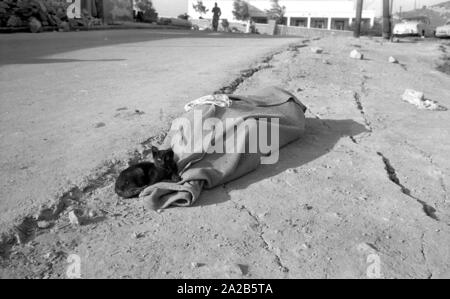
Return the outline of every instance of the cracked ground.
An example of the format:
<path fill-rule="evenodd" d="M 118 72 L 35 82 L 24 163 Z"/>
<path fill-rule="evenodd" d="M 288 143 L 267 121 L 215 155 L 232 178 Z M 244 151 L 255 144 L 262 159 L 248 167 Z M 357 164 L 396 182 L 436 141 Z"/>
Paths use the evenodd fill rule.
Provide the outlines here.
<path fill-rule="evenodd" d="M 255 171 L 242 178 L 217 188 L 204 191 L 194 206 L 187 208 L 173 208 L 159 212 L 145 210 L 140 199 L 122 200 L 114 194 L 113 183 L 118 171 L 126 166 L 126 161 L 112 161 L 99 170 L 100 174 L 86 180 L 86 185 L 75 187 L 61 197 L 53 208 L 51 220 L 54 226 L 44 229 L 36 229 L 33 220 L 25 221 L 17 228 L 17 237 L 22 244 L 9 240 L 4 241 L 0 272 L 1 277 L 65 278 L 68 263 L 66 258 L 72 254 L 80 255 L 82 278 L 367 278 L 371 254 L 380 257 L 380 278 L 450 278 L 450 204 L 448 196 L 450 165 L 450 139 L 449 112 L 421 110 L 401 100 L 402 93 L 408 88 L 424 91 L 427 98 L 450 108 L 450 76 L 436 70 L 443 47 L 449 48 L 448 43 L 434 40 L 415 43 L 383 43 L 380 39 L 331 37 L 320 39 L 304 40 L 273 53 L 242 71 L 241 76 L 225 84 L 219 91 L 249 94 L 267 85 L 277 85 L 291 91 L 308 107 L 305 136 L 280 150 L 280 161 L 275 165 L 262 165 Z M 77 227 L 70 226 L 67 214 L 71 207 L 101 211 L 97 221 Z M 165 134 L 146 140 L 129 160 L 146 159 L 150 144 L 160 144 Z M 355 48 L 364 53 L 365 60 L 352 60 L 348 54 Z M 323 47 L 323 54 L 312 53 L 310 47 Z M 397 57 L 399 64 L 387 63 L 390 56 Z"/>

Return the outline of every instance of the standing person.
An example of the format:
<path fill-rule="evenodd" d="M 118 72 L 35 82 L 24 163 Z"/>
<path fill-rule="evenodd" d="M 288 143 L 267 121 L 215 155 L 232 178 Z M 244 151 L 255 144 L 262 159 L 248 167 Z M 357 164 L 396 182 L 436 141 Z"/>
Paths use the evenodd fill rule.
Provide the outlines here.
<path fill-rule="evenodd" d="M 221 10 L 218 6 L 216 2 L 215 5 L 213 9 L 212 8 L 213 18 L 213 30 L 217 32 L 218 29 L 219 19 L 221 15 Z"/>

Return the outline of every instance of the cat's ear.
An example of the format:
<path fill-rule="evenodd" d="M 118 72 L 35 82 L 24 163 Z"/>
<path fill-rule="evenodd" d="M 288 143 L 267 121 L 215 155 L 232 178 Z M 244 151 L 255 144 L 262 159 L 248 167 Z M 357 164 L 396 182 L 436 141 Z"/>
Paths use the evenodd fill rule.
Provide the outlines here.
<path fill-rule="evenodd" d="M 152 147 L 151 149 L 153 158 L 157 158 L 156 157 L 159 151 L 157 147 L 153 146 Z"/>

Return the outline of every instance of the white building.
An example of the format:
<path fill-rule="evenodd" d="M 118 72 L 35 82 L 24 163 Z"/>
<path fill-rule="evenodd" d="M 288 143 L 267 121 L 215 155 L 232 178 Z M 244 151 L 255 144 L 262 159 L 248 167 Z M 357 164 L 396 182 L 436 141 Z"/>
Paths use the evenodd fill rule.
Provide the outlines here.
<path fill-rule="evenodd" d="M 285 7 L 285 16 L 284 23 L 290 26 L 297 26 L 311 28 L 318 28 L 339 30 L 343 30 L 353 23 L 356 13 L 356 1 L 351 0 L 329 1 L 324 1 L 318 0 L 314 1 L 292 0 L 280 0 L 279 4 Z M 188 13 L 192 18 L 197 19 L 201 17 L 206 18 L 212 18 L 212 9 L 216 1 L 222 12 L 221 19 L 226 19 L 233 22 L 236 21 L 232 13 L 233 9 L 233 0 L 202 0 L 209 12 L 202 16 L 194 10 L 193 5 L 197 3 L 197 0 L 188 0 Z M 266 10 L 271 8 L 271 0 L 248 0 L 250 7 L 250 13 L 252 20 L 258 23 L 267 23 Z M 373 26 L 376 14 L 375 10 L 364 10 L 362 14 L 363 22 L 368 25 Z"/>

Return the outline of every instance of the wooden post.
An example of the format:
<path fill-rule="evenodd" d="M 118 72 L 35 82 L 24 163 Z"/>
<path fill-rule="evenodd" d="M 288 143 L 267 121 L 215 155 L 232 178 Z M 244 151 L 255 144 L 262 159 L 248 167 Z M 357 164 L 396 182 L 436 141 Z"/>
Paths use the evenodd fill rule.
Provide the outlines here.
<path fill-rule="evenodd" d="M 356 13 L 356 18 L 355 25 L 354 36 L 355 38 L 359 38 L 360 36 L 361 28 L 361 24 L 363 5 L 363 0 L 357 0 Z"/>
<path fill-rule="evenodd" d="M 382 25 L 383 37 L 385 39 L 390 39 L 390 0 L 383 0 L 383 21 Z"/>

